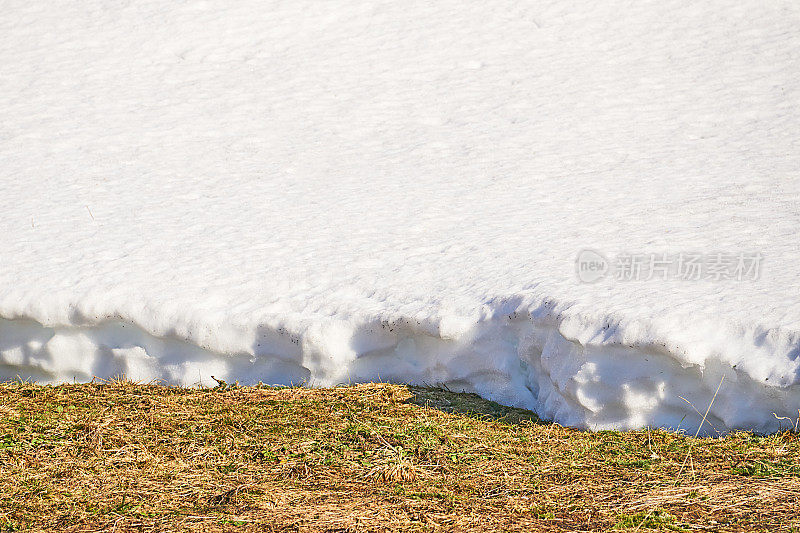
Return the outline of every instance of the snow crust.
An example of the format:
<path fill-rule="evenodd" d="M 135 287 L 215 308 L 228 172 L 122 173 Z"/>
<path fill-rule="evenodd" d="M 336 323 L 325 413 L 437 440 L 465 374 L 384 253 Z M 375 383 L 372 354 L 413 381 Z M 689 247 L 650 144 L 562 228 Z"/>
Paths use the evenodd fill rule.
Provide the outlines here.
<path fill-rule="evenodd" d="M 593 429 L 659 426 L 695 430 L 719 385 L 704 432 L 778 429 L 777 416 L 799 416 L 800 375 L 800 5 L 793 1 L 495 2 L 342 2 L 67 1 L 52 5 L 11 0 L 0 19 L 0 251 L 0 378 L 29 377 L 47 383 L 126 375 L 134 379 L 210 385 L 214 380 L 321 385 L 370 380 L 441 384 L 535 411 L 560 423 Z M 584 248 L 613 253 L 758 252 L 764 257 L 759 279 L 580 283 L 574 260 Z"/>

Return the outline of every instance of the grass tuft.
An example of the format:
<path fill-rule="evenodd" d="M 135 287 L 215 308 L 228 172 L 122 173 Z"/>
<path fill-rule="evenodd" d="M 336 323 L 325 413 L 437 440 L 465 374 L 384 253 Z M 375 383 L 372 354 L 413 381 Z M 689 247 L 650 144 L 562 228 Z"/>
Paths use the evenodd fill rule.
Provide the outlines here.
<path fill-rule="evenodd" d="M 389 447 L 381 449 L 379 453 L 384 456 L 380 464 L 376 465 L 366 474 L 366 478 L 391 483 L 409 482 L 414 481 L 426 476 L 427 472 L 422 468 L 414 464 L 412 456 L 401 447 L 387 446 Z"/>

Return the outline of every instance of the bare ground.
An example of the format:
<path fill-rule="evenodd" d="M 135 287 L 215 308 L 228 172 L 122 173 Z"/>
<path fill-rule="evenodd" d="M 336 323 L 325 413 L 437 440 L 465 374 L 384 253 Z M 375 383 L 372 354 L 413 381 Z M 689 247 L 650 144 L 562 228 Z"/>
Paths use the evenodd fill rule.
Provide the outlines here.
<path fill-rule="evenodd" d="M 800 441 L 793 431 L 763 437 L 743 432 L 716 439 L 700 439 L 662 430 L 626 432 L 583 432 L 539 421 L 533 413 L 504 407 L 472 395 L 439 390 L 380 384 L 324 389 L 220 386 L 214 389 L 189 389 L 119 382 L 51 387 L 22 383 L 0 384 L 0 531 L 587 531 L 621 530 L 800 531 Z"/>

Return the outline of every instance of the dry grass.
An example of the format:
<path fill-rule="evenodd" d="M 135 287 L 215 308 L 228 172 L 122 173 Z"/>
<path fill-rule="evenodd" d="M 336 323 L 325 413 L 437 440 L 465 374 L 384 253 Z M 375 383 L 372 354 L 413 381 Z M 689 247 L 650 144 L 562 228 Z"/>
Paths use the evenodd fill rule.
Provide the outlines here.
<path fill-rule="evenodd" d="M 119 383 L 50 387 L 19 383 L 0 385 L 0 530 L 117 531 L 392 531 L 396 530 L 509 531 L 599 531 L 613 528 L 635 530 L 780 531 L 800 530 L 800 442 L 793 432 L 764 437 L 741 433 L 721 439 L 698 439 L 661 431 L 587 433 L 540 422 L 530 412 L 500 406 L 469 395 L 390 385 L 367 385 L 330 389 L 219 388 L 199 390 Z M 680 468 L 689 451 L 692 468 Z"/>

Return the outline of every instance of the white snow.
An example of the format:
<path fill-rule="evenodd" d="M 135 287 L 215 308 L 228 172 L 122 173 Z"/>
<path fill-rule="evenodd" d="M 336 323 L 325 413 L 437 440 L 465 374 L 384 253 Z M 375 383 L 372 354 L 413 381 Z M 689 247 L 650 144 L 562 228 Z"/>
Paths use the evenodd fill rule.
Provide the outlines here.
<path fill-rule="evenodd" d="M 594 429 L 658 426 L 695 430 L 721 381 L 704 433 L 734 429 L 775 430 L 778 416 L 797 416 L 800 399 L 800 4 L 792 0 L 594 2 L 560 1 L 209 1 L 187 0 L 9 2 L 0 19 L 0 376 L 59 382 L 125 374 L 136 380 L 212 385 L 211 375 L 230 381 L 320 385 L 370 380 L 441 384 L 530 409 L 561 423 Z M 610 257 L 626 253 L 761 253 L 758 280 L 651 280 L 579 282 L 574 258 L 586 248 Z"/>

